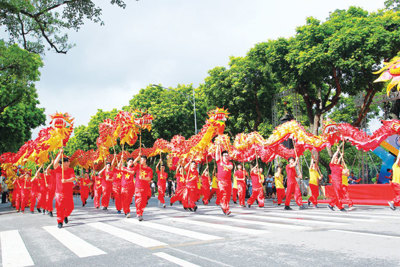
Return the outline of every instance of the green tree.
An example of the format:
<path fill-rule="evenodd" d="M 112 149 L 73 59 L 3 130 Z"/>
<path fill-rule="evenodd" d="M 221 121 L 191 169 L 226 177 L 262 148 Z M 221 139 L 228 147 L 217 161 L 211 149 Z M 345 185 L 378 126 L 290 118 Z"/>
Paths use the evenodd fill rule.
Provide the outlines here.
<path fill-rule="evenodd" d="M 385 4 L 386 9 L 392 10 L 395 11 L 400 11 L 400 0 L 385 0 L 384 4 Z"/>
<path fill-rule="evenodd" d="M 95 1 L 87 0 L 0 0 L 0 25 L 5 28 L 10 43 L 20 43 L 26 50 L 37 53 L 43 53 L 46 46 L 58 53 L 66 53 L 73 46 L 68 40 L 66 31 L 73 30 L 78 31 L 87 19 L 88 20 L 102 24 L 101 15 L 102 9 L 95 4 Z M 111 3 L 123 8 L 126 6 L 123 0 L 110 0 Z"/>
<path fill-rule="evenodd" d="M 261 64 L 253 59 L 252 55 L 245 57 L 231 57 L 229 64 L 229 68 L 221 67 L 217 67 L 209 71 L 209 75 L 201 86 L 202 92 L 203 90 L 210 108 L 218 106 L 227 108 L 230 114 L 229 122 L 226 125 L 228 132 L 233 136 L 241 132 L 246 132 L 259 131 L 263 134 L 268 134 L 272 129 L 271 124 L 272 112 L 271 114 L 272 99 L 277 87 L 271 76 L 267 65 Z"/>

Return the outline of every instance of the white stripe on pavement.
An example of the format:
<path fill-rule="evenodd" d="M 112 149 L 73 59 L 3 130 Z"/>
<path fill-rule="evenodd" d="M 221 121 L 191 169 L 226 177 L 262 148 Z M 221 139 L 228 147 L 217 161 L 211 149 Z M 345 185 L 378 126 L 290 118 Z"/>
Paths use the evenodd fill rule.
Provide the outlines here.
<path fill-rule="evenodd" d="M 274 221 L 279 222 L 285 222 L 305 224 L 332 225 L 346 225 L 346 223 L 338 222 L 332 222 L 316 220 L 304 220 L 301 218 L 296 218 L 276 217 L 271 217 L 256 215 L 248 214 L 244 214 L 236 215 L 235 213 L 235 216 L 246 217 L 256 218 L 261 219 Z"/>
<path fill-rule="evenodd" d="M 221 237 L 202 233 L 175 227 L 165 225 L 156 223 L 148 222 L 149 221 L 144 222 L 144 221 L 140 222 L 136 220 L 125 220 L 125 222 L 128 222 L 133 224 L 147 227 L 162 231 L 163 231 L 175 234 L 192 238 L 200 240 L 213 240 L 224 239 Z"/>
<path fill-rule="evenodd" d="M 392 238 L 399 239 L 400 237 L 400 236 L 396 236 L 390 235 L 380 234 L 364 232 L 351 231 L 347 230 L 341 230 L 333 229 L 328 231 L 337 232 L 346 233 L 362 235 L 371 236 L 387 238 Z"/>
<path fill-rule="evenodd" d="M 333 212 L 330 216 L 328 213 L 327 215 L 310 214 L 306 214 L 302 212 L 295 212 L 291 211 L 281 212 L 270 212 L 268 211 L 264 213 L 266 214 L 287 217 L 291 217 L 296 216 L 301 217 L 305 217 L 317 219 L 325 219 L 329 221 L 337 221 L 341 222 L 346 221 L 361 221 L 365 222 L 365 221 L 369 222 L 373 222 L 375 220 L 371 219 L 352 218 L 344 217 L 340 217 L 336 216 Z"/>
<path fill-rule="evenodd" d="M 201 217 L 216 220 L 228 221 L 233 222 L 237 222 L 246 224 L 263 225 L 261 226 L 273 227 L 289 229 L 304 230 L 308 230 L 312 229 L 312 228 L 308 226 L 294 225 L 282 224 L 266 222 L 258 221 L 247 220 L 234 217 L 224 217 L 220 216 L 204 215 L 200 215 Z"/>
<path fill-rule="evenodd" d="M 69 232 L 65 229 L 59 229 L 55 226 L 47 226 L 42 228 L 49 233 L 80 258 L 98 255 L 107 254 L 103 251 L 75 235 Z"/>
<path fill-rule="evenodd" d="M 163 252 L 159 252 L 157 253 L 153 253 L 153 255 L 157 256 L 164 259 L 168 261 L 176 264 L 180 266 L 189 267 L 196 267 L 200 265 L 196 265 L 184 260 L 178 258 L 170 255 Z"/>
<path fill-rule="evenodd" d="M 9 231 L 5 231 L 0 233 L 1 242 L 2 258 L 2 266 L 29 266 L 34 265 L 34 263 L 18 231 L 19 230 L 11 230 Z"/>
<path fill-rule="evenodd" d="M 238 232 L 246 234 L 253 234 L 255 235 L 269 233 L 269 231 L 265 230 L 260 230 L 233 226 L 222 224 L 212 223 L 200 221 L 198 221 L 182 218 L 174 218 L 172 219 L 183 223 L 185 223 L 192 224 L 204 227 L 204 229 L 210 228 L 214 228 L 231 232 Z"/>
<path fill-rule="evenodd" d="M 153 239 L 122 229 L 104 223 L 98 222 L 96 223 L 89 223 L 88 225 L 94 228 L 110 234 L 142 247 L 150 248 L 151 247 L 162 246 L 169 245 L 165 243 L 154 239 Z"/>

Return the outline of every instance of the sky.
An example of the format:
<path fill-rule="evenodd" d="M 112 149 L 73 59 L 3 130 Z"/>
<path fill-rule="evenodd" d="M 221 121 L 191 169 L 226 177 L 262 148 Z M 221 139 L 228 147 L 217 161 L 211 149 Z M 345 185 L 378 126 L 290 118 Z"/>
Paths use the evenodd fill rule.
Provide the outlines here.
<path fill-rule="evenodd" d="M 179 84 L 192 84 L 196 87 L 203 82 L 209 70 L 217 66 L 227 66 L 230 56 L 244 56 L 257 43 L 280 37 L 294 36 L 296 27 L 304 25 L 307 17 L 312 16 L 324 21 L 335 9 L 346 9 L 350 6 L 359 6 L 369 11 L 375 11 L 383 7 L 383 0 L 288 0 L 284 1 L 258 0 L 245 1 L 241 0 L 144 0 L 137 1 L 127 0 L 127 8 L 123 9 L 111 5 L 109 0 L 94 1 L 103 8 L 104 27 L 88 21 L 79 32 L 73 32 L 69 34 L 70 41 L 76 44 L 66 55 L 48 51 L 44 58 L 44 66 L 41 70 L 41 79 L 36 86 L 39 94 L 40 106 L 45 108 L 46 116 L 57 112 L 69 112 L 75 119 L 75 126 L 86 124 L 99 108 L 105 110 L 119 109 L 129 104 L 129 100 L 143 88 L 151 84 L 161 84 L 166 87 L 175 87 Z M 32 137 L 35 138 L 39 129 L 35 129 Z"/>

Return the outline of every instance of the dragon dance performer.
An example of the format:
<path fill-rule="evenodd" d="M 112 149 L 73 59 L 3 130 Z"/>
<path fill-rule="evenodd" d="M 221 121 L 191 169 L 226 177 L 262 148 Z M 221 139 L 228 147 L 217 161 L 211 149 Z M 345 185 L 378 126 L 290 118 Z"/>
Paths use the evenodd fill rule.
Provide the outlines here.
<path fill-rule="evenodd" d="M 264 207 L 264 195 L 263 186 L 264 178 L 262 175 L 262 168 L 259 168 L 257 164 L 256 167 L 255 165 L 251 170 L 250 175 L 252 182 L 252 194 L 250 198 L 248 199 L 247 204 L 247 205 L 249 209 L 254 202 L 256 199 L 258 202 L 259 207 Z"/>
<path fill-rule="evenodd" d="M 41 168 L 39 168 L 36 173 L 34 177 L 32 177 L 31 182 L 30 202 L 30 209 L 31 213 L 34 213 L 34 209 L 36 204 L 36 200 L 39 198 L 40 190 L 40 186 L 38 177 L 40 176 L 40 172 Z M 41 212 L 39 204 L 39 200 L 38 202 L 38 207 L 37 209 L 40 214 Z"/>
<path fill-rule="evenodd" d="M 135 174 L 136 172 L 135 195 L 135 203 L 137 216 L 139 221 L 143 221 L 143 213 L 146 206 L 148 200 L 151 196 L 150 183 L 153 177 L 153 171 L 147 164 L 147 156 L 138 154 L 140 155 L 135 159 L 134 164 L 135 164 L 134 169 Z M 140 160 L 139 164 L 136 162 Z"/>
<path fill-rule="evenodd" d="M 309 182 L 309 186 L 311 191 L 311 195 L 309 199 L 308 200 L 308 206 L 312 205 L 310 204 L 312 203 L 316 209 L 318 206 L 319 186 L 319 182 L 322 178 L 322 175 L 320 175 L 319 168 L 317 163 L 312 156 L 309 171 L 310 178 Z"/>
<path fill-rule="evenodd" d="M 21 190 L 21 212 L 24 213 L 26 205 L 27 206 L 28 206 L 28 202 L 30 198 L 32 185 L 30 174 L 29 170 L 28 172 L 25 173 L 24 178 L 24 179 Z"/>
<path fill-rule="evenodd" d="M 73 182 L 75 179 L 75 174 L 73 169 L 69 167 L 69 158 L 65 157 L 62 160 L 61 158 L 63 154 L 63 149 L 61 148 L 59 153 L 53 163 L 55 170 L 54 168 L 56 187 L 56 200 L 57 218 L 58 228 L 63 228 L 63 222 L 68 223 L 68 217 L 74 209 L 73 194 Z"/>
<path fill-rule="evenodd" d="M 45 180 L 47 184 L 48 188 L 46 196 L 46 209 L 50 217 L 53 217 L 53 212 L 54 206 L 53 204 L 55 196 L 56 190 L 56 181 L 54 169 L 50 169 L 50 168 L 53 164 L 53 161 L 47 168 L 45 172 Z"/>
<path fill-rule="evenodd" d="M 116 209 L 118 214 L 121 214 L 122 206 L 122 187 L 121 185 L 122 181 L 122 177 L 124 173 L 120 169 L 116 168 L 115 168 L 112 187 L 115 204 Z"/>
<path fill-rule="evenodd" d="M 126 217 L 130 219 L 130 205 L 132 201 L 133 197 L 135 193 L 134 174 L 135 174 L 135 163 L 133 159 L 134 158 L 128 158 L 127 161 L 127 167 L 120 166 L 120 170 L 122 171 L 121 188 L 121 194 L 122 208 Z M 122 160 L 120 164 L 121 166 L 122 164 Z"/>
<path fill-rule="evenodd" d="M 22 178 L 23 180 L 23 175 L 19 175 L 21 176 L 17 176 L 14 182 L 13 181 L 14 186 L 13 195 L 13 199 L 15 202 L 15 207 L 18 213 L 19 212 L 21 211 L 21 194 L 23 183 Z"/>
<path fill-rule="evenodd" d="M 348 205 L 348 209 L 351 210 L 355 209 L 354 208 L 353 206 L 353 202 L 350 198 L 348 190 L 348 177 L 350 174 L 350 172 L 343 160 L 343 163 L 345 167 L 343 170 L 342 175 L 342 196 L 343 200 L 342 201 L 343 203 Z"/>
<path fill-rule="evenodd" d="M 209 201 L 211 200 L 215 193 L 216 197 L 216 205 L 220 205 L 220 193 L 219 191 L 217 178 L 215 174 L 215 170 L 214 169 L 213 173 L 211 185 L 211 191 L 209 197 Z"/>
<path fill-rule="evenodd" d="M 210 176 L 208 170 L 208 164 L 201 175 L 201 193 L 203 197 L 202 201 L 204 205 L 208 205 L 209 201 L 210 193 Z"/>
<path fill-rule="evenodd" d="M 234 174 L 233 176 L 232 191 L 231 195 L 232 193 L 232 200 L 234 204 L 237 204 L 238 194 L 238 187 L 237 180 Z M 234 173 L 235 171 L 235 166 L 234 168 Z"/>
<path fill-rule="evenodd" d="M 282 166 L 278 165 L 276 169 L 276 171 L 274 175 L 275 184 L 277 201 L 278 206 L 282 205 L 282 201 L 285 196 L 285 188 L 283 182 Z"/>
<path fill-rule="evenodd" d="M 166 188 L 166 183 L 168 176 L 168 175 L 165 171 L 165 167 L 162 162 L 160 157 L 160 160 L 156 166 L 156 170 L 158 178 L 157 184 L 158 190 L 158 199 L 160 203 L 161 205 L 162 203 L 163 208 L 166 208 L 165 199 L 164 200 Z M 159 170 L 159 168 L 160 164 L 161 166 Z"/>
<path fill-rule="evenodd" d="M 37 200 L 37 209 L 40 214 L 42 211 L 41 209 L 43 209 L 43 214 L 44 213 L 46 208 L 46 201 L 47 187 L 44 173 L 40 173 L 38 176 L 38 184 L 39 186 Z"/>
<path fill-rule="evenodd" d="M 300 209 L 304 209 L 305 208 L 302 204 L 302 200 L 301 193 L 298 182 L 297 183 L 296 176 L 296 167 L 298 162 L 298 158 L 297 156 L 295 160 L 293 157 L 289 157 L 289 162 L 286 166 L 287 182 L 286 196 L 285 205 L 285 210 L 293 210 L 290 206 L 290 202 L 293 194 L 297 205 L 298 205 Z"/>
<path fill-rule="evenodd" d="M 187 192 L 185 184 L 184 176 L 183 171 L 183 167 L 179 165 L 178 166 L 176 170 L 176 176 L 175 174 L 177 186 L 174 194 L 170 199 L 170 206 L 171 206 L 177 201 L 183 202 L 183 194 L 186 194 Z M 185 209 L 188 207 L 184 206 Z"/>
<path fill-rule="evenodd" d="M 347 211 L 343 208 L 342 201 L 343 192 L 342 183 L 342 177 L 343 167 L 340 163 L 339 155 L 340 151 L 340 146 L 338 146 L 338 148 L 334 155 L 332 157 L 330 164 L 329 164 L 331 171 L 332 186 L 333 188 L 334 194 L 331 199 L 329 204 L 328 207 L 330 210 L 334 211 L 334 206 L 335 206 L 341 210 L 339 211 Z"/>
<path fill-rule="evenodd" d="M 112 190 L 114 173 L 113 167 L 115 160 L 115 155 L 114 158 L 112 162 L 106 162 L 106 164 L 104 168 L 99 172 L 99 175 L 101 175 L 102 179 L 101 178 L 102 184 L 102 191 L 103 193 L 101 203 L 103 210 L 107 210 L 108 208 Z"/>
<path fill-rule="evenodd" d="M 94 182 L 94 207 L 97 209 L 99 209 L 103 190 L 102 189 L 102 179 L 100 175 L 95 175 L 95 171 L 93 169 L 92 172 L 92 179 Z"/>
<path fill-rule="evenodd" d="M 216 153 L 217 171 L 218 185 L 220 197 L 220 202 L 222 211 L 225 215 L 229 215 L 232 213 L 229 209 L 229 203 L 231 196 L 232 188 L 231 178 L 232 174 L 233 164 L 229 160 L 229 155 L 227 151 L 220 152 L 220 147 L 218 147 Z"/>
<path fill-rule="evenodd" d="M 238 194 L 239 204 L 240 206 L 245 207 L 245 203 L 246 187 L 246 178 L 248 175 L 246 170 L 243 170 L 243 166 L 239 164 L 238 166 L 237 164 L 237 170 L 235 170 L 234 175 L 235 180 L 236 178 L 237 184 Z"/>
<path fill-rule="evenodd" d="M 398 153 L 396 160 L 392 167 L 393 172 L 392 177 L 391 186 L 393 190 L 395 196 L 393 200 L 388 202 L 389 205 L 392 210 L 396 210 L 396 206 L 400 206 L 400 153 Z"/>
<path fill-rule="evenodd" d="M 190 211 L 194 211 L 194 213 L 197 209 L 197 205 L 195 203 L 197 199 L 197 186 L 199 178 L 199 174 L 197 170 L 197 166 L 196 162 L 192 161 L 191 161 L 184 167 L 187 171 L 186 179 L 187 197 L 187 201 L 185 198 L 183 203 L 187 202 L 187 207 Z"/>
<path fill-rule="evenodd" d="M 80 178 L 80 195 L 82 203 L 82 206 L 85 206 L 87 203 L 87 198 L 88 200 L 91 185 L 93 184 L 89 176 L 89 173 L 85 172 L 84 171 L 83 177 Z"/>

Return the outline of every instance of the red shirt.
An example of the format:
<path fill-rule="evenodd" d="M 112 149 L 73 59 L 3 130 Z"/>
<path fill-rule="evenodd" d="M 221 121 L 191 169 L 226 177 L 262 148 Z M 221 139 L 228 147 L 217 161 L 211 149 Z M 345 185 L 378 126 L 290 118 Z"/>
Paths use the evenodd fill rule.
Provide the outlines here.
<path fill-rule="evenodd" d="M 61 165 L 54 170 L 56 188 L 56 192 L 59 193 L 71 193 L 72 195 L 73 190 L 73 186 L 74 186 L 73 182 L 66 183 L 62 183 L 62 170 Z M 64 179 L 69 179 L 75 177 L 75 174 L 73 169 L 71 168 L 65 168 L 64 171 Z"/>
<path fill-rule="evenodd" d="M 160 186 L 165 186 L 166 184 L 166 180 L 168 176 L 168 174 L 164 171 L 157 171 L 158 179 L 157 185 L 158 184 Z"/>
<path fill-rule="evenodd" d="M 198 171 L 196 169 L 194 170 L 190 170 L 190 168 L 187 172 L 187 176 L 186 185 L 188 188 L 197 188 L 197 186 L 199 175 Z"/>
<path fill-rule="evenodd" d="M 329 164 L 331 171 L 332 182 L 338 182 L 342 183 L 342 172 L 343 168 L 342 165 L 338 164 L 329 163 L 331 164 Z"/>
<path fill-rule="evenodd" d="M 118 169 L 117 168 L 114 172 L 114 176 L 113 185 L 116 186 L 121 186 L 121 184 L 122 178 L 124 174 L 123 171 L 122 171 Z"/>
<path fill-rule="evenodd" d="M 30 178 L 26 179 L 25 179 L 23 187 L 23 189 L 27 190 L 31 190 L 32 186 L 32 182 L 31 182 Z"/>
<path fill-rule="evenodd" d="M 80 186 L 83 187 L 88 187 L 91 182 L 90 178 L 88 177 L 82 177 L 80 180 Z"/>
<path fill-rule="evenodd" d="M 231 169 L 228 168 L 221 165 L 222 161 L 223 160 L 219 160 L 217 163 L 217 177 L 218 181 L 231 182 Z M 228 161 L 227 163 L 224 163 L 224 165 L 232 166 L 233 168 L 233 164 L 232 163 Z"/>
<path fill-rule="evenodd" d="M 135 173 L 136 171 L 136 181 L 135 179 L 136 185 L 134 185 L 138 188 L 144 189 L 148 188 L 151 180 L 152 180 L 153 176 L 153 171 L 150 167 L 139 164 L 137 164 L 134 168 Z"/>
<path fill-rule="evenodd" d="M 202 175 L 201 177 L 202 183 L 202 187 L 205 188 L 210 188 L 210 180 L 209 176 L 206 175 Z"/>
<path fill-rule="evenodd" d="M 256 189 L 261 188 L 262 186 L 260 182 L 260 177 L 258 173 L 252 172 L 251 173 L 252 187 Z"/>
<path fill-rule="evenodd" d="M 111 185 L 113 181 L 112 181 L 114 174 L 114 172 L 113 171 L 109 171 L 105 170 L 102 174 L 102 186 L 109 186 Z M 107 181 L 106 179 L 107 177 Z"/>
<path fill-rule="evenodd" d="M 126 167 L 121 170 L 122 177 L 121 178 L 121 183 L 122 187 L 129 187 L 134 186 L 134 173 L 132 173 L 132 174 L 126 171 L 127 170 L 134 172 L 136 172 L 135 171 L 134 167 Z"/>
<path fill-rule="evenodd" d="M 287 183 L 294 183 L 298 182 L 296 180 L 296 171 L 295 167 L 290 167 L 290 164 L 287 164 L 286 167 L 287 179 Z"/>
<path fill-rule="evenodd" d="M 244 183 L 245 181 L 244 179 L 247 174 L 247 171 L 245 170 L 237 170 L 234 174 L 237 179 L 237 182 L 240 183 Z M 239 179 L 243 179 L 244 180 L 239 180 Z"/>

